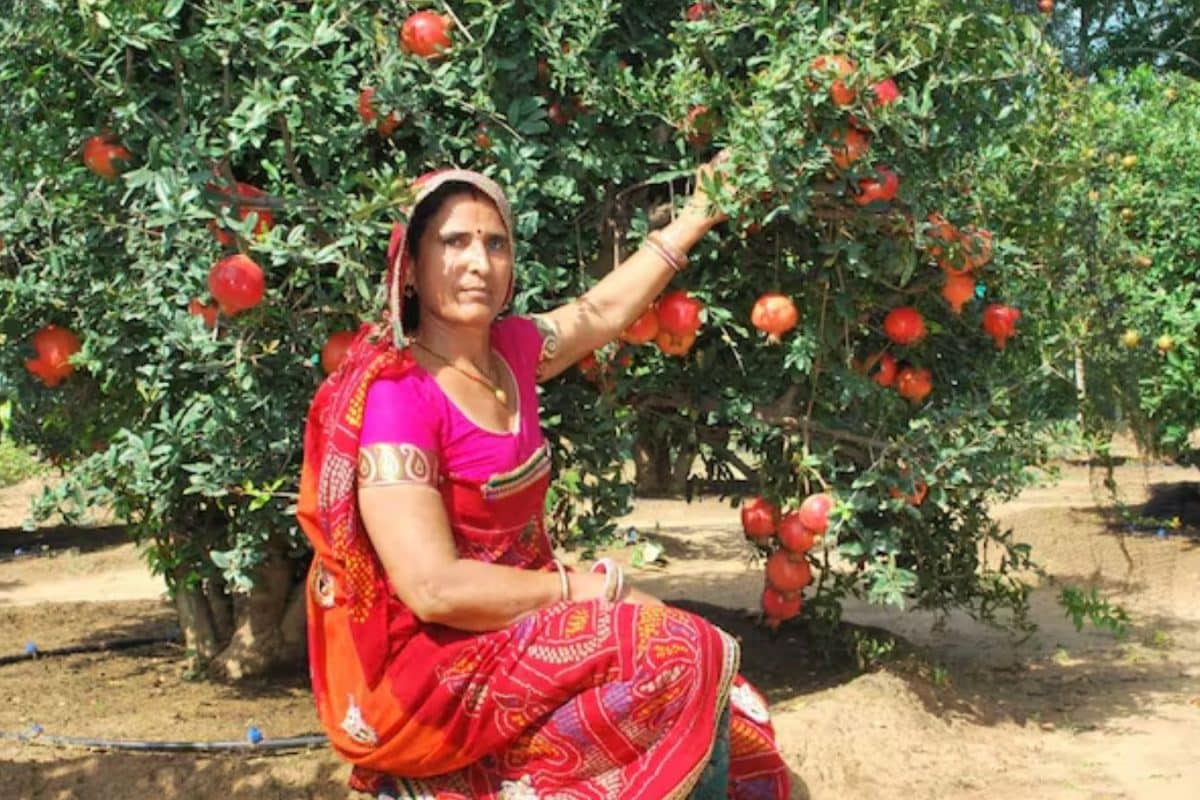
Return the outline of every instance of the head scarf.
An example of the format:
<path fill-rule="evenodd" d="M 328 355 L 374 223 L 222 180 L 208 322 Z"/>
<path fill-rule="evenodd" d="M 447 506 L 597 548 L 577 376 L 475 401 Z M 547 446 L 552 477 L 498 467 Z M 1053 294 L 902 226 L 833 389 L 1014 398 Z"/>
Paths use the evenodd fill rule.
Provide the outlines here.
<path fill-rule="evenodd" d="M 513 238 L 513 221 L 511 207 L 500 186 L 492 179 L 475 171 L 460 169 L 448 169 L 426 173 L 414 182 L 415 197 L 411 205 L 405 210 L 407 218 L 411 220 L 422 203 L 438 189 L 449 183 L 463 184 L 481 192 L 494 203 L 503 221 L 511 245 Z M 404 332 L 402 314 L 402 291 L 412 266 L 407 239 L 407 225 L 397 222 L 392 229 L 387 252 L 387 273 L 388 307 L 387 316 L 391 322 L 394 343 L 398 349 L 404 347 Z M 511 274 L 505 304 L 511 301 L 514 289 L 514 280 Z"/>

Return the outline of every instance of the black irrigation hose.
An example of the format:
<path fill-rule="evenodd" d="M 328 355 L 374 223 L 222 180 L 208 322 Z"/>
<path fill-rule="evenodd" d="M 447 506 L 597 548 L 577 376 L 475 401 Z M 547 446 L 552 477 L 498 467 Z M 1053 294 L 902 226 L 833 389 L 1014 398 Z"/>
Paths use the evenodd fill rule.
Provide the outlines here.
<path fill-rule="evenodd" d="M 174 642 L 178 641 L 178 635 L 173 634 L 168 636 L 142 637 L 137 637 L 86 644 L 74 645 L 46 650 L 32 649 L 20 654 L 0 656 L 0 666 L 30 661 L 46 657 L 62 656 L 85 653 L 106 652 L 128 649 L 150 645 Z"/>
<path fill-rule="evenodd" d="M 123 751 L 163 752 L 265 752 L 306 749 L 324 746 L 329 742 L 324 735 L 306 735 L 273 739 L 262 738 L 261 733 L 254 729 L 246 740 L 217 741 L 161 741 L 116 739 L 47 735 L 38 724 L 23 732 L 0 731 L 0 738 L 44 746 Z M 31 652 L 0 657 L 0 666 L 30 661 L 45 657 L 123 650 L 144 646 L 178 641 L 178 636 L 137 637 L 80 645 L 74 645 L 42 651 L 33 648 Z"/>
<path fill-rule="evenodd" d="M 132 740 L 47 735 L 42 732 L 40 726 L 33 726 L 29 731 L 15 733 L 0 730 L 0 739 L 10 739 L 32 744 L 63 748 L 77 748 L 122 751 L 163 752 L 265 752 L 306 749 L 324 746 L 328 741 L 324 735 L 307 735 L 274 739 L 218 741 L 166 741 Z"/>

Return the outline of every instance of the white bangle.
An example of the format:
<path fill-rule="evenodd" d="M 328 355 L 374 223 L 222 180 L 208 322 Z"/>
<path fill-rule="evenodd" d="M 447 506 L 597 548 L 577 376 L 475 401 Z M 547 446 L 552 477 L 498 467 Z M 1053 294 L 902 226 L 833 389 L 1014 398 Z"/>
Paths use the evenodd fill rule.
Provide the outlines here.
<path fill-rule="evenodd" d="M 560 578 L 560 601 L 569 601 L 570 597 L 570 588 L 569 581 L 566 569 L 562 562 L 554 558 L 553 563 L 557 570 Z"/>
<path fill-rule="evenodd" d="M 603 571 L 605 578 L 603 594 L 606 601 L 611 604 L 617 602 L 623 593 L 623 570 L 610 558 L 599 559 L 592 567 L 592 572 Z"/>

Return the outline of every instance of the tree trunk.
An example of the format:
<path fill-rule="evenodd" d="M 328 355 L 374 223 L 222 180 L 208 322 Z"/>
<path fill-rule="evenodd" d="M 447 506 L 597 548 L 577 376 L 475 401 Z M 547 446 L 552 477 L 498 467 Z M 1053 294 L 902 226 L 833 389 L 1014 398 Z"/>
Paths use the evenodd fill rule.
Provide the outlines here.
<path fill-rule="evenodd" d="M 284 636 L 283 623 L 286 617 L 291 615 L 290 625 L 295 625 L 295 612 L 289 613 L 289 601 L 293 596 L 292 576 L 290 566 L 280 547 L 270 544 L 264 561 L 255 572 L 253 589 L 247 594 L 234 595 L 234 626 L 233 635 L 223 650 L 210 661 L 210 670 L 216 674 L 236 681 L 264 674 L 279 667 L 297 655 L 295 641 L 297 637 L 293 631 L 288 631 L 291 643 Z"/>
<path fill-rule="evenodd" d="M 205 595 L 208 605 L 215 635 L 219 642 L 228 642 L 233 633 L 234 625 L 232 603 L 232 597 L 228 594 L 225 582 L 218 575 L 205 581 Z"/>
<path fill-rule="evenodd" d="M 180 575 L 176 577 L 174 593 L 178 619 L 184 639 L 185 648 L 194 660 L 202 663 L 210 660 L 219 650 L 219 641 L 215 632 L 208 603 L 200 586 L 186 587 Z"/>

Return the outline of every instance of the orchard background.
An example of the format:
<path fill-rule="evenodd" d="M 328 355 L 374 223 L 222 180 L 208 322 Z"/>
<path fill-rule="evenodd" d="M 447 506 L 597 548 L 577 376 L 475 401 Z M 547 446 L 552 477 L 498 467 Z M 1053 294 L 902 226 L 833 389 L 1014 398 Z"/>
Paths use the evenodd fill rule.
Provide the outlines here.
<path fill-rule="evenodd" d="M 681 356 L 615 342 L 582 371 L 545 387 L 542 411 L 558 468 L 547 510 L 560 543 L 588 548 L 607 541 L 635 494 L 762 496 L 786 512 L 814 494 L 834 498 L 825 536 L 783 550 L 775 580 L 802 582 L 797 563 L 819 568 L 800 618 L 830 627 L 848 595 L 909 607 L 956 609 L 1022 626 L 1031 553 L 990 519 L 988 507 L 1033 484 L 1068 445 L 1129 425 L 1147 450 L 1193 460 L 1199 409 L 1196 180 L 1195 20 L 1169 9 L 1148 20 L 1150 4 L 1062 3 L 1049 15 L 1024 2 L 618 3 L 609 0 L 427 3 L 42 0 L 19 5 L 0 22 L 0 69 L 9 95 L 0 132 L 0 392 L 11 405 L 4 432 L 61 470 L 34 511 L 76 519 L 99 507 L 117 514 L 170 585 L 191 652 L 219 673 L 240 678 L 298 658 L 303 646 L 301 582 L 308 557 L 293 517 L 303 418 L 330 338 L 378 315 L 385 237 L 417 176 L 448 164 L 483 170 L 507 187 L 518 218 L 517 312 L 539 312 L 578 295 L 666 219 L 686 195 L 696 166 L 726 148 L 732 156 L 713 190 L 731 219 L 697 249 L 678 284 L 704 305 L 702 325 Z M 791 298 L 798 322 L 773 345 L 751 322 L 754 303 L 768 291 Z M 431 53 L 398 32 L 418 12 L 436 13 L 450 44 Z M 211 281 L 214 264 L 255 279 L 260 269 L 264 294 Z M 796 611 L 794 595 L 764 596 L 772 623 Z M 783 545 L 768 533 L 755 546 L 764 558 Z"/>

